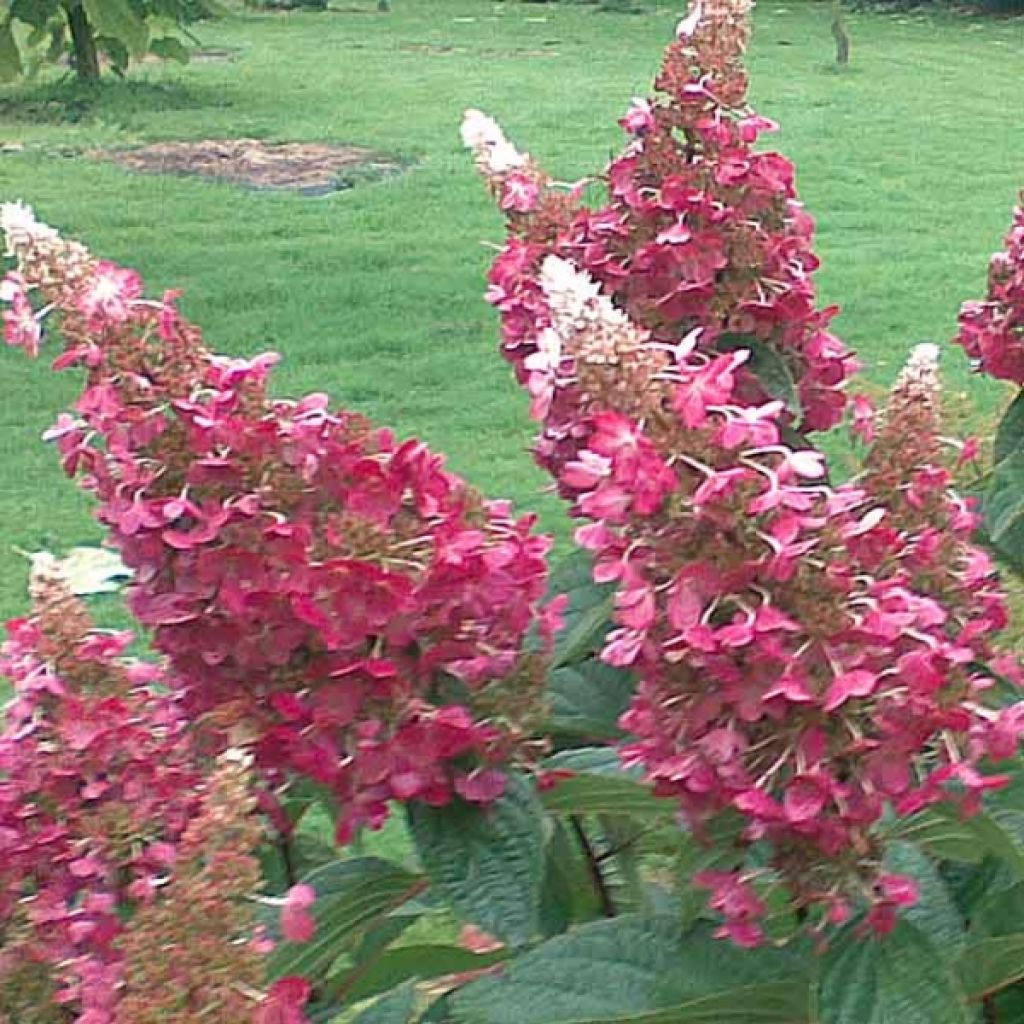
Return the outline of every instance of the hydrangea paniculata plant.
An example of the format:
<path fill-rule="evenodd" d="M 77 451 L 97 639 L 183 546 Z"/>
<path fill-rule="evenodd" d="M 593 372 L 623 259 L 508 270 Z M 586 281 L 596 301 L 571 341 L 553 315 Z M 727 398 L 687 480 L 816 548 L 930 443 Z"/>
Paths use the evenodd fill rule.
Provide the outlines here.
<path fill-rule="evenodd" d="M 254 855 L 261 831 L 241 768 L 228 766 L 209 776 L 194 747 L 179 701 L 168 693 L 160 666 L 123 658 L 129 635 L 98 632 L 59 576 L 45 570 L 33 579 L 34 614 L 9 624 L 0 669 L 16 686 L 0 743 L 0 1019 L 15 1024 L 74 1021 L 78 1024 L 137 1024 L 205 1019 L 227 1023 L 250 1019 L 269 1002 L 261 991 L 264 967 L 251 913 L 244 903 L 260 889 Z M 182 940 L 173 957 L 165 952 L 176 933 Z M 153 987 L 154 971 L 163 972 L 167 985 Z"/>
<path fill-rule="evenodd" d="M 980 370 L 994 377 L 1024 386 L 1024 195 L 1014 211 L 1012 225 L 1005 239 L 1004 249 L 994 254 L 989 264 L 988 291 L 985 301 L 968 301 L 962 306 L 959 319 L 960 329 L 956 339 Z"/>
<path fill-rule="evenodd" d="M 597 214 L 577 211 L 560 221 L 542 201 L 551 184 L 525 159 L 514 166 L 536 176 L 543 197 L 530 211 L 508 206 L 510 239 L 492 269 L 489 297 L 501 310 L 503 348 L 532 397 L 531 411 L 542 427 L 536 453 L 583 524 L 575 536 L 594 556 L 596 581 L 616 583 L 615 624 L 602 653 L 605 662 L 637 670 L 637 695 L 620 723 L 631 735 L 622 752 L 665 795 L 673 795 L 696 830 L 725 809 L 742 816 L 741 848 L 769 847 L 770 858 L 752 854 L 735 868 L 698 875 L 724 920 L 722 932 L 744 946 L 763 942 L 764 891 L 782 881 L 795 907 L 820 928 L 867 906 L 870 923 L 881 933 L 892 927 L 897 909 L 916 900 L 914 882 L 884 870 L 883 817 L 911 815 L 944 800 L 973 812 L 983 792 L 1006 781 L 982 771 L 983 762 L 1013 754 L 1024 723 L 1017 711 L 984 707 L 989 678 L 975 667 L 992 657 L 992 640 L 1007 618 L 989 559 L 969 543 L 976 517 L 950 490 L 950 475 L 938 460 L 936 376 L 928 351 L 919 351 L 897 384 L 862 480 L 841 487 L 828 485 L 825 459 L 792 431 L 794 409 L 760 389 L 750 369 L 759 346 L 772 345 L 797 380 L 805 429 L 830 427 L 845 407 L 841 387 L 853 361 L 812 306 L 810 223 L 794 201 L 789 164 L 750 148 L 765 123 L 742 110 L 746 4 L 724 0 L 695 7 L 667 52 L 656 101 L 636 103 L 624 122 L 634 141 L 606 174 L 613 201 Z M 501 129 L 470 111 L 463 134 L 499 200 L 508 183 Z M 915 442 L 891 451 L 911 431 Z"/>
<path fill-rule="evenodd" d="M 455 796 L 486 804 L 504 791 L 503 764 L 528 741 L 545 669 L 544 654 L 526 649 L 530 630 L 549 640 L 557 608 L 542 609 L 549 541 L 502 502 L 488 502 L 458 478 L 419 440 L 401 442 L 356 414 L 332 411 L 321 393 L 290 402 L 269 396 L 268 381 L 275 354 L 239 361 L 211 354 L 177 308 L 175 293 L 147 300 L 137 273 L 93 258 L 81 245 L 63 240 L 22 206 L 10 203 L 0 217 L 16 268 L 3 282 L 10 311 L 8 341 L 35 353 L 44 327 L 56 323 L 65 345 L 54 366 L 83 368 L 88 382 L 71 415 L 63 415 L 48 436 L 58 444 L 65 468 L 99 499 L 98 515 L 134 576 L 129 606 L 170 661 L 186 713 L 222 735 L 223 744 L 250 746 L 259 767 L 272 779 L 293 772 L 328 788 L 340 808 L 338 839 L 346 842 L 360 826 L 382 824 L 391 800 L 444 804 Z"/>
<path fill-rule="evenodd" d="M 551 402 L 550 376 L 557 372 L 538 275 L 546 255 L 556 254 L 589 273 L 622 311 L 655 342 L 673 346 L 689 335 L 703 356 L 732 352 L 739 336 L 757 339 L 782 361 L 795 384 L 800 409 L 785 408 L 783 418 L 807 431 L 828 429 L 841 419 L 846 403 L 843 384 L 856 365 L 850 352 L 827 328 L 837 309 L 816 308 L 812 275 L 819 263 L 813 251 L 813 222 L 796 197 L 793 166 L 778 153 L 755 150 L 756 139 L 777 126 L 746 107 L 747 79 L 742 60 L 749 34 L 748 0 L 710 2 L 680 26 L 678 39 L 667 49 L 653 99 L 637 99 L 620 123 L 630 137 L 624 152 L 603 173 L 609 201 L 596 210 L 580 205 L 580 187 L 567 191 L 551 181 L 530 157 L 519 155 L 494 121 L 475 110 L 466 113 L 462 136 L 508 219 L 509 239 L 491 270 L 488 298 L 501 312 L 503 350 L 540 407 Z M 537 451 L 542 462 L 561 461 L 572 428 L 570 411 L 557 404 L 546 412 L 548 428 Z M 750 407 L 772 400 L 758 376 L 737 363 L 735 401 Z"/>

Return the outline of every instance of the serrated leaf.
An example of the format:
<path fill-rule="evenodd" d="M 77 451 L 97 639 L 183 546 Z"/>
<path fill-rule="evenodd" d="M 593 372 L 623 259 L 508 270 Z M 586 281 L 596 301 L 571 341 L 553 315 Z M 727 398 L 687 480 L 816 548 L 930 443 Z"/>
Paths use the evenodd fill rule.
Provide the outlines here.
<path fill-rule="evenodd" d="M 767 394 L 774 399 L 781 400 L 792 414 L 798 418 L 800 409 L 797 389 L 792 375 L 785 361 L 775 348 L 752 335 L 724 334 L 718 338 L 717 346 L 720 351 L 746 350 L 750 352 L 750 356 L 745 365 L 758 379 Z"/>
<path fill-rule="evenodd" d="M 957 908 L 951 895 L 933 863 L 913 843 L 897 842 L 889 845 L 885 859 L 885 870 L 912 877 L 918 886 L 919 896 L 918 902 L 902 911 L 904 918 L 920 929 L 946 957 L 955 957 L 966 943 L 965 923 Z"/>
<path fill-rule="evenodd" d="M 453 974 L 464 974 L 487 969 L 507 959 L 510 953 L 504 949 L 488 953 L 475 953 L 458 946 L 434 945 L 397 946 L 386 951 L 368 964 L 357 966 L 345 974 L 329 981 L 329 988 L 350 1005 L 375 996 L 411 979 L 425 980 Z"/>
<path fill-rule="evenodd" d="M 548 771 L 563 769 L 580 773 L 600 775 L 621 776 L 637 781 L 643 779 L 643 772 L 638 768 L 625 768 L 617 750 L 609 746 L 586 746 L 559 751 L 544 760 L 543 767 Z"/>
<path fill-rule="evenodd" d="M 977 845 L 986 853 L 990 854 L 1003 862 L 1016 878 L 1024 880 L 1024 847 L 1009 827 L 992 813 L 980 812 L 965 818 L 960 818 L 957 809 L 944 805 L 936 805 L 934 812 L 950 821 L 958 821 L 971 832 Z"/>
<path fill-rule="evenodd" d="M 940 865 L 940 872 L 962 916 L 969 924 L 972 932 L 979 933 L 978 916 L 989 899 L 998 893 L 1007 891 L 1012 885 L 1009 873 L 1003 864 L 990 855 L 977 864 L 967 864 L 946 860 Z M 994 934 L 989 929 L 981 929 L 979 934 Z M 1018 931 L 1016 925 L 1003 931 Z"/>
<path fill-rule="evenodd" d="M 563 594 L 569 599 L 564 614 L 564 626 L 556 638 L 553 663 L 556 668 L 590 658 L 602 645 L 604 637 L 610 627 L 613 607 L 613 585 L 597 585 L 592 578 L 592 558 L 585 550 L 577 549 L 555 567 L 548 590 L 552 595 Z"/>
<path fill-rule="evenodd" d="M 1024 883 L 1018 883 L 1007 888 L 998 888 L 988 893 L 974 907 L 970 916 L 970 925 L 972 934 L 977 937 L 991 937 L 1017 933 L 1024 928 Z"/>
<path fill-rule="evenodd" d="M 455 1018 L 462 1024 L 573 1024 L 643 1022 L 647 1024 L 709 1024 L 719 1021 L 801 1024 L 809 1020 L 809 989 L 805 965 L 794 953 L 770 949 L 743 951 L 713 938 L 708 929 L 684 930 L 675 917 L 629 915 L 593 923 L 551 940 L 508 964 L 502 974 L 471 983 L 454 996 Z"/>
<path fill-rule="evenodd" d="M 813 1020 L 806 986 L 785 982 L 736 987 L 728 991 L 694 999 L 680 1005 L 651 1013 L 610 1019 L 606 1024 L 812 1024 Z"/>
<path fill-rule="evenodd" d="M 1024 451 L 1016 451 L 996 465 L 991 482 L 982 502 L 985 532 L 1001 553 L 1015 565 L 1020 565 L 1024 559 Z"/>
<path fill-rule="evenodd" d="M 572 924 L 596 918 L 601 914 L 600 904 L 578 843 L 571 838 L 564 822 L 555 819 L 545 855 L 545 874 L 540 906 L 542 935 L 546 938 L 565 932 Z"/>
<path fill-rule="evenodd" d="M 541 802 L 547 811 L 557 814 L 617 814 L 648 818 L 673 818 L 679 810 L 677 801 L 655 797 L 649 786 L 622 776 L 616 777 L 605 775 L 579 775 L 561 781 L 541 795 Z"/>
<path fill-rule="evenodd" d="M 551 710 L 549 729 L 554 734 L 564 734 L 596 740 L 614 740 L 623 735 L 617 721 L 628 707 L 634 691 L 635 684 L 631 673 L 605 664 L 595 659 L 591 659 L 561 666 L 549 674 L 547 694 Z"/>
<path fill-rule="evenodd" d="M 408 806 L 410 827 L 419 858 L 431 880 L 433 891 L 452 906 L 457 914 L 514 947 L 528 943 L 539 929 L 539 903 L 544 874 L 545 819 L 542 809 L 531 786 L 519 776 L 512 775 L 503 797 L 486 808 L 458 801 L 436 809 L 417 802 Z"/>
<path fill-rule="evenodd" d="M 7 16 L 6 20 L 0 21 L 0 82 L 12 81 L 22 75 L 23 67 L 18 47 L 14 37 L 11 18 Z"/>
<path fill-rule="evenodd" d="M 979 846 L 976 835 L 961 818 L 942 815 L 930 808 L 908 818 L 900 819 L 889 833 L 891 837 L 905 840 L 918 844 L 937 857 L 970 864 L 981 863 L 987 852 Z"/>
<path fill-rule="evenodd" d="M 821 1024 L 971 1024 L 963 991 L 954 973 L 948 968 L 934 945 L 916 927 L 901 919 L 889 935 L 881 938 L 862 936 L 856 924 L 849 925 L 836 939 L 823 961 L 818 1003 Z"/>
<path fill-rule="evenodd" d="M 994 856 L 1006 865 L 1016 878 L 1024 879 L 1024 846 L 1015 833 L 1024 825 L 1024 817 L 1014 810 L 1000 810 L 999 815 L 985 811 L 964 818 L 955 807 L 939 804 L 903 822 L 898 823 L 889 833 L 893 838 L 906 839 L 919 844 L 936 856 L 971 863 L 979 863 L 987 855 Z"/>
<path fill-rule="evenodd" d="M 985 938 L 972 943 L 964 949 L 956 965 L 956 970 L 962 986 L 969 999 L 976 1001 L 1024 979 L 1024 933 Z"/>
<path fill-rule="evenodd" d="M 993 461 L 997 464 L 1017 452 L 1024 451 L 1024 391 L 1020 391 L 1005 411 L 997 429 L 994 442 Z"/>
<path fill-rule="evenodd" d="M 356 1016 L 351 1024 L 408 1024 L 412 1016 L 416 998 L 415 980 L 410 980 L 382 997 Z"/>
<path fill-rule="evenodd" d="M 317 896 L 311 911 L 317 926 L 313 938 L 303 943 L 288 942 L 273 934 L 279 940 L 269 960 L 268 971 L 271 978 L 299 975 L 314 980 L 325 975 L 347 944 L 384 919 L 395 908 L 416 894 L 423 886 L 422 878 L 385 861 L 374 858 L 336 860 L 311 872 L 301 881 L 312 886 Z"/>

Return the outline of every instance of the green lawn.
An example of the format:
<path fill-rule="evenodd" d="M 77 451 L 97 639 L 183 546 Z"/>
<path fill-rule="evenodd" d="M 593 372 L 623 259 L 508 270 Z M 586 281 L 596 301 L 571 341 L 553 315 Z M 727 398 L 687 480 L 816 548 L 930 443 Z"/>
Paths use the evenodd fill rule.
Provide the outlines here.
<path fill-rule="evenodd" d="M 25 198 L 46 220 L 82 238 L 99 253 L 140 268 L 154 288 L 185 287 L 187 312 L 204 326 L 214 347 L 238 353 L 276 347 L 287 357 L 277 382 L 280 391 L 320 390 L 448 453 L 451 465 L 487 491 L 542 510 L 547 525 L 565 535 L 565 522 L 524 453 L 531 434 L 524 403 L 496 349 L 496 319 L 479 296 L 490 253 L 480 241 L 501 239 L 501 225 L 457 139 L 461 110 L 475 104 L 498 116 L 516 141 L 567 180 L 598 169 L 622 138 L 614 121 L 650 80 L 675 22 L 675 4 L 643 16 L 606 15 L 588 6 L 459 0 L 396 0 L 393 14 L 377 15 L 375 0 L 337 0 L 337 12 L 245 16 L 197 27 L 203 44 L 237 51 L 234 63 L 144 68 L 89 93 L 53 81 L 0 91 L 0 143 L 21 143 L 22 151 L 0 153 L 0 198 Z M 872 385 L 885 384 L 915 341 L 949 337 L 960 300 L 982 290 L 986 260 L 1004 231 L 1016 189 L 1024 182 L 1024 21 L 850 15 L 854 64 L 842 74 L 832 68 L 827 4 L 762 3 L 751 61 L 756 104 L 784 125 L 778 145 L 797 162 L 803 197 L 820 222 L 822 298 L 844 304 L 838 328 L 861 353 Z M 12 549 L 63 548 L 98 538 L 87 500 L 61 478 L 52 452 L 37 440 L 76 386 L 13 354 L 0 354 L 0 617 L 24 611 L 26 563 Z M 413 163 L 408 174 L 323 198 L 256 193 L 193 179 L 137 176 L 83 156 L 92 147 L 207 135 L 352 142 L 393 153 Z M 949 350 L 948 379 L 977 423 L 1002 393 L 969 375 L 958 351 Z"/>

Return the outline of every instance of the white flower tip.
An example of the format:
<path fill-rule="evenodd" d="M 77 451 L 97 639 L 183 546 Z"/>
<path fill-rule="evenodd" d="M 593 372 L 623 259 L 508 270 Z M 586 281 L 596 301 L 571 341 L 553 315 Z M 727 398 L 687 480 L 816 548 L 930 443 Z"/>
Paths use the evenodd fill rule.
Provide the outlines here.
<path fill-rule="evenodd" d="M 35 216 L 32 207 L 19 200 L 0 203 L 0 225 L 6 232 L 8 225 L 25 224 L 35 224 Z"/>
<path fill-rule="evenodd" d="M 460 132 L 464 146 L 474 152 L 478 166 L 486 175 L 499 175 L 523 167 L 527 162 L 527 156 L 518 152 L 514 145 L 509 142 L 497 121 L 475 108 L 469 108 L 464 114 Z"/>
<path fill-rule="evenodd" d="M 541 283 L 546 292 L 553 290 L 566 290 L 574 286 L 581 273 L 571 262 L 555 254 L 550 254 L 544 259 L 541 269 Z"/>
<path fill-rule="evenodd" d="M 38 242 L 57 240 L 58 234 L 56 230 L 37 220 L 32 207 L 19 200 L 0 204 L 0 231 L 6 238 L 8 251 L 6 255 L 13 255 L 12 246 L 17 242 L 24 244 L 26 240 Z"/>
<path fill-rule="evenodd" d="M 686 17 L 681 20 L 677 26 L 676 33 L 676 39 L 685 40 L 693 36 L 703 16 L 703 9 L 702 0 L 697 0 L 691 7 L 689 12 Z"/>
<path fill-rule="evenodd" d="M 505 136 L 497 122 L 492 118 L 476 108 L 469 108 L 464 113 L 460 131 L 463 143 L 468 148 L 476 150 L 485 147 L 505 144 Z"/>
<path fill-rule="evenodd" d="M 912 351 L 910 357 L 910 361 L 919 364 L 938 364 L 941 353 L 940 347 L 936 343 L 927 342 L 916 345 Z"/>

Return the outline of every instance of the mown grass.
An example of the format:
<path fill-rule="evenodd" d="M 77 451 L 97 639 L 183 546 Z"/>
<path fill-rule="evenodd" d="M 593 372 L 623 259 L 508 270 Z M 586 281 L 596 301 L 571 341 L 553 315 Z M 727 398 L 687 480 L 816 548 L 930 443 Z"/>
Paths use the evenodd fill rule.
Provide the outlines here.
<path fill-rule="evenodd" d="M 90 90 L 52 79 L 0 91 L 0 142 L 25 147 L 0 154 L 0 196 L 33 202 L 44 219 L 87 241 L 96 252 L 140 268 L 154 289 L 184 287 L 186 312 L 204 326 L 212 346 L 234 353 L 279 348 L 286 357 L 276 385 L 282 393 L 318 389 L 448 453 L 451 466 L 487 491 L 541 511 L 545 524 L 564 537 L 568 526 L 524 452 L 531 434 L 523 400 L 496 352 L 496 320 L 479 297 L 490 252 L 480 241 L 501 239 L 501 225 L 458 142 L 461 110 L 479 105 L 500 118 L 513 138 L 567 181 L 599 169 L 622 139 L 615 120 L 652 77 L 676 16 L 674 5 L 639 16 L 606 15 L 589 6 L 467 0 L 396 0 L 391 15 L 377 14 L 374 0 L 337 0 L 338 10 L 320 14 L 247 14 L 197 28 L 203 44 L 232 50 L 232 63 L 144 68 Z M 982 290 L 987 256 L 1002 236 L 1016 190 L 1024 181 L 1024 83 L 1019 70 L 1024 22 L 850 14 L 854 63 L 841 73 L 832 66 L 827 4 L 766 2 L 758 9 L 751 63 L 755 103 L 784 126 L 777 144 L 797 163 L 802 196 L 820 221 L 821 296 L 844 306 L 838 329 L 860 351 L 869 387 L 887 383 L 913 342 L 950 336 L 959 301 Z M 11 353 L 0 355 L 0 616 L 24 611 L 26 563 L 13 549 L 62 548 L 99 538 L 86 499 L 61 478 L 52 452 L 37 440 L 77 385 Z M 319 199 L 252 191 L 193 179 L 135 175 L 85 156 L 90 149 L 161 139 L 225 136 L 356 143 L 394 154 L 411 165 L 406 174 Z M 949 350 L 946 376 L 968 423 L 987 421 L 1002 392 L 971 376 L 958 351 Z"/>

